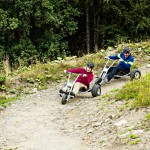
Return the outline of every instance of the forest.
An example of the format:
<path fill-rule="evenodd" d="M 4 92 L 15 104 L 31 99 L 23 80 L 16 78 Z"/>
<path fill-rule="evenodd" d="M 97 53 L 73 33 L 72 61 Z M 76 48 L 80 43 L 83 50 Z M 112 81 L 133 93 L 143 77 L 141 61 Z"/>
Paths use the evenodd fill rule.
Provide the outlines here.
<path fill-rule="evenodd" d="M 114 46 L 117 44 L 124 42 L 137 42 L 149 39 L 150 31 L 150 0 L 77 0 L 1 0 L 0 5 L 0 69 L 2 69 L 5 61 L 7 60 L 11 67 L 11 69 L 16 69 L 21 66 L 26 66 L 34 64 L 38 61 L 43 63 L 65 57 L 75 55 L 79 56 L 96 52 L 101 48 L 104 48 L 108 46 Z"/>

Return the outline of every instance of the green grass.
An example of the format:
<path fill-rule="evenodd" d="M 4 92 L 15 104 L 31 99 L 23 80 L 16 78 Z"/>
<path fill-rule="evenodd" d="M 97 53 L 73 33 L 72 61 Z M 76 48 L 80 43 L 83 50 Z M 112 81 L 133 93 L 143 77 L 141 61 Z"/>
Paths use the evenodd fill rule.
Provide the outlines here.
<path fill-rule="evenodd" d="M 13 102 L 14 101 L 18 99 L 18 97 L 14 97 L 8 98 L 4 96 L 0 96 L 0 105 L 6 107 L 7 103 Z"/>
<path fill-rule="evenodd" d="M 18 95 L 24 93 L 26 87 L 27 88 L 37 88 L 38 90 L 42 90 L 47 88 L 52 82 L 59 83 L 68 78 L 67 74 L 64 74 L 63 71 L 70 68 L 85 67 L 87 62 L 92 62 L 95 64 L 94 73 L 95 71 L 95 76 L 100 74 L 106 62 L 104 58 L 109 50 L 109 48 L 106 50 L 100 50 L 96 53 L 95 53 L 78 58 L 72 57 L 68 57 L 63 60 L 61 59 L 43 64 L 42 63 L 38 63 L 35 65 L 28 66 L 23 66 L 14 71 L 6 78 L 5 76 L 5 72 L 4 70 L 0 70 L 0 92 L 12 94 L 16 94 Z M 149 91 L 147 87 L 149 83 L 148 78 L 145 83 L 145 78 L 140 81 L 141 86 L 135 81 L 131 82 L 136 85 L 130 85 L 130 84 L 125 87 L 125 92 L 123 89 L 123 95 L 121 91 L 117 96 L 117 100 L 126 99 L 134 99 L 134 104 L 133 102 L 134 107 L 139 106 L 149 106 L 150 104 L 149 100 L 147 100 L 149 96 Z M 150 41 L 146 41 L 148 42 L 132 43 L 123 43 L 117 46 L 117 53 L 121 52 L 123 48 L 124 47 L 128 45 L 132 48 L 132 54 L 135 56 L 136 60 L 133 67 L 134 68 L 140 67 L 142 63 L 148 62 L 148 57 L 145 57 L 145 60 L 140 58 L 150 54 Z M 111 93 L 114 93 L 114 97 L 116 91 L 111 91 Z M 103 96 L 107 98 L 107 95 Z M 8 100 L 4 100 L 9 102 L 9 98 Z M 127 88 L 129 85 L 129 89 Z M 12 83 L 13 80 L 13 85 Z"/>
<path fill-rule="evenodd" d="M 38 83 L 43 85 L 50 81 L 53 82 L 59 82 L 63 79 L 66 79 L 66 75 L 63 72 L 64 70 L 74 68 L 85 67 L 87 62 L 91 61 L 92 62 L 95 64 L 95 70 L 99 69 L 97 68 L 102 68 L 103 65 L 104 67 L 105 59 L 104 60 L 103 55 L 100 53 L 95 53 L 97 54 L 86 55 L 80 58 L 78 58 L 70 60 L 64 61 L 66 60 L 55 61 L 44 64 L 39 63 L 33 66 L 26 67 L 20 68 L 12 73 L 12 76 L 19 76 L 21 81 L 25 83 Z"/>
<path fill-rule="evenodd" d="M 0 84 L 3 84 L 5 82 L 6 78 L 4 75 L 1 75 L 0 78 Z"/>
<path fill-rule="evenodd" d="M 131 100 L 128 102 L 132 102 L 132 106 L 133 108 L 138 107 L 145 107 L 150 106 L 150 74 L 147 74 L 139 80 L 135 80 L 131 82 L 126 84 L 116 95 L 116 100 Z"/>
<path fill-rule="evenodd" d="M 140 143 L 141 141 L 141 139 L 136 139 L 138 140 L 131 140 L 129 144 L 132 145 L 136 145 Z"/>
<path fill-rule="evenodd" d="M 146 120 L 150 120 L 150 114 L 149 112 L 146 116 Z"/>
<path fill-rule="evenodd" d="M 131 134 L 128 136 L 132 139 L 136 139 L 137 137 L 137 135 L 133 134 Z"/>

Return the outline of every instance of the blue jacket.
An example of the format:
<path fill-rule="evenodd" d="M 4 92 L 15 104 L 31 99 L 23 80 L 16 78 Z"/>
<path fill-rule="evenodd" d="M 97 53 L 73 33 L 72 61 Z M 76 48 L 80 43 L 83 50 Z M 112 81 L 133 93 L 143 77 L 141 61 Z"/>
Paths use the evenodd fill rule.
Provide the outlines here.
<path fill-rule="evenodd" d="M 110 59 L 120 59 L 123 61 L 119 62 L 120 63 L 116 66 L 120 69 L 123 70 L 130 70 L 130 68 L 133 64 L 134 60 L 134 57 L 130 54 L 128 58 L 125 58 L 124 54 L 122 51 L 120 54 L 112 56 L 109 56 Z"/>

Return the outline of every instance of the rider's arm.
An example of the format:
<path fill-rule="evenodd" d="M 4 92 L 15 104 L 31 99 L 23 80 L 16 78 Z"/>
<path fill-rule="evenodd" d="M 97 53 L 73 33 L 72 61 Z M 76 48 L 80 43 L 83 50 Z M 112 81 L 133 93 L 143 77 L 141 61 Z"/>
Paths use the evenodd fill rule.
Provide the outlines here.
<path fill-rule="evenodd" d="M 114 55 L 112 56 L 108 56 L 110 60 L 111 59 L 119 59 L 118 55 Z"/>
<path fill-rule="evenodd" d="M 122 61 L 122 65 L 123 64 L 125 68 L 130 69 L 130 67 L 133 65 L 134 59 L 133 57 L 132 59 L 127 62 L 128 61 Z"/>
<path fill-rule="evenodd" d="M 124 58 L 124 54 L 122 53 L 117 56 L 120 58 L 120 63 L 125 67 L 123 68 L 129 69 L 131 69 L 129 68 L 133 65 L 134 59 L 135 58 L 130 55 L 130 57 L 126 59 Z"/>
<path fill-rule="evenodd" d="M 67 70 L 67 72 L 76 73 L 81 73 L 83 69 L 81 68 L 77 68 L 75 69 L 71 69 Z"/>

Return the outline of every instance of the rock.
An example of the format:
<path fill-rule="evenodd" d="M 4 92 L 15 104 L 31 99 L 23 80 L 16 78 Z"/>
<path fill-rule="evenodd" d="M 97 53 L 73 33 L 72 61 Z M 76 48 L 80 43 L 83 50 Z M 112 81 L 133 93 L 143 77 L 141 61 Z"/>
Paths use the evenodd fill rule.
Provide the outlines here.
<path fill-rule="evenodd" d="M 133 133 L 131 134 L 135 134 L 142 133 L 145 131 L 143 130 L 135 130 L 131 132 Z"/>
<path fill-rule="evenodd" d="M 122 120 L 116 123 L 114 124 L 119 127 L 120 126 L 127 123 L 127 120 Z"/>
<path fill-rule="evenodd" d="M 105 122 L 109 122 L 110 120 L 110 118 L 109 118 L 104 121 Z"/>
<path fill-rule="evenodd" d="M 97 122 L 97 117 L 96 119 L 94 119 L 90 122 Z"/>
<path fill-rule="evenodd" d="M 145 131 L 143 130 L 135 130 L 128 132 L 124 134 L 118 136 L 118 137 L 123 138 L 127 137 L 128 135 L 133 134 L 138 135 L 136 134 L 143 133 Z"/>
<path fill-rule="evenodd" d="M 93 123 L 92 126 L 93 127 L 97 127 L 102 125 L 102 122 L 99 123 L 98 121 L 97 123 Z"/>
<path fill-rule="evenodd" d="M 150 64 L 149 65 L 148 63 L 147 68 L 150 68 Z"/>
<path fill-rule="evenodd" d="M 3 111 L 5 108 L 6 107 L 0 106 L 0 111 Z"/>
<path fill-rule="evenodd" d="M 70 57 L 66 57 L 65 60 L 71 60 L 77 58 L 77 56 L 74 56 Z"/>
<path fill-rule="evenodd" d="M 103 148 L 104 147 L 108 145 L 105 143 L 102 144 Z"/>
<path fill-rule="evenodd" d="M 149 147 L 147 148 L 146 149 L 146 150 L 150 150 L 150 147 Z"/>
<path fill-rule="evenodd" d="M 109 47 L 108 46 L 107 51 L 111 51 L 115 49 L 113 47 Z"/>
<path fill-rule="evenodd" d="M 87 127 L 91 124 L 87 123 L 84 125 L 82 126 Z"/>
<path fill-rule="evenodd" d="M 87 132 L 87 134 L 94 132 L 93 131 L 93 129 L 89 129 Z"/>
<path fill-rule="evenodd" d="M 32 93 L 36 93 L 37 92 L 37 88 L 35 88 L 30 92 Z"/>
<path fill-rule="evenodd" d="M 131 132 L 127 132 L 127 133 L 119 135 L 117 136 L 120 138 L 124 138 L 128 136 L 130 133 L 131 135 Z"/>
<path fill-rule="evenodd" d="M 112 119 L 116 117 L 116 115 L 114 114 L 111 115 L 107 117 L 111 119 Z"/>

